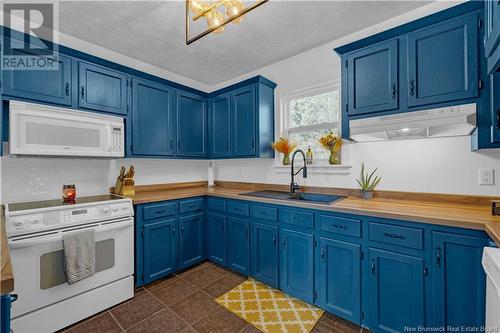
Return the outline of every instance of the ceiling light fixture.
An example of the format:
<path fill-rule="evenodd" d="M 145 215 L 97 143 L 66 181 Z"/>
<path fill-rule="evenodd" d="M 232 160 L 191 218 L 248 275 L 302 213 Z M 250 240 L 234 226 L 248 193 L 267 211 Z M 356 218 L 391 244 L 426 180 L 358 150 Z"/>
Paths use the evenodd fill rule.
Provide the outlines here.
<path fill-rule="evenodd" d="M 242 0 L 216 0 L 208 2 L 201 0 L 186 0 L 186 44 L 188 45 L 213 32 L 215 34 L 223 32 L 225 25 L 231 22 L 236 23 L 240 23 L 243 19 L 245 14 L 270 0 L 257 0 L 248 6 L 245 6 Z M 190 20 L 196 21 L 201 18 L 205 18 L 207 25 L 207 29 L 192 38 L 190 36 Z M 224 12 L 219 11 L 224 6 Z"/>

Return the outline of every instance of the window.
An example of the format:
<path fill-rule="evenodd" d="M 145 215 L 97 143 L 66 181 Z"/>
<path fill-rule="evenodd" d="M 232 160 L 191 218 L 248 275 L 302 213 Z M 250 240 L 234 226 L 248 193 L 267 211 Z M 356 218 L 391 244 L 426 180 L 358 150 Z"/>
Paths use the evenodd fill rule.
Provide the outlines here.
<path fill-rule="evenodd" d="M 323 135 L 331 131 L 340 135 L 340 94 L 338 82 L 332 84 L 324 85 L 296 93 L 283 96 L 283 135 L 289 137 L 291 141 L 297 143 L 299 149 L 306 151 L 310 145 L 315 160 L 328 158 L 329 154 L 319 143 L 319 138 Z"/>

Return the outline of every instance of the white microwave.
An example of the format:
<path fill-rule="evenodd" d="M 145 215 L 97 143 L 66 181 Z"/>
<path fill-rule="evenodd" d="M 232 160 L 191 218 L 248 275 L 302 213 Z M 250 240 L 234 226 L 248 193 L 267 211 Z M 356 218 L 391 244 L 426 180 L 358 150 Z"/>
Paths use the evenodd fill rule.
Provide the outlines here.
<path fill-rule="evenodd" d="M 9 106 L 10 154 L 19 155 L 81 156 L 96 157 L 124 157 L 124 119 L 120 117 L 99 114 L 24 102 L 11 101 Z"/>

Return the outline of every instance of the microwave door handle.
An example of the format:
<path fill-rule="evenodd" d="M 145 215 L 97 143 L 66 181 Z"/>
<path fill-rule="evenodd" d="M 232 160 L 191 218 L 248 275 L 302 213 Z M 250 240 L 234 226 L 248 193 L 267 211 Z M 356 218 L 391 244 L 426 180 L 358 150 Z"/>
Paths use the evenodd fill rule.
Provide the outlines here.
<path fill-rule="evenodd" d="M 106 151 L 109 152 L 111 152 L 112 144 L 112 126 L 110 125 L 109 125 L 105 127 L 107 127 L 107 147 Z"/>

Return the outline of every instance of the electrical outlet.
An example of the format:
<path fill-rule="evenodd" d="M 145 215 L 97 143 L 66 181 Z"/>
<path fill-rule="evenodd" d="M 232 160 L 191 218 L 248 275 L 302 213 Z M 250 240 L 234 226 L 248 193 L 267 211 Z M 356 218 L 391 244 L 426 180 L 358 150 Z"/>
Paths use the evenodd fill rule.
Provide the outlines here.
<path fill-rule="evenodd" d="M 494 185 L 494 169 L 479 169 L 479 184 L 482 185 Z"/>

